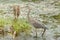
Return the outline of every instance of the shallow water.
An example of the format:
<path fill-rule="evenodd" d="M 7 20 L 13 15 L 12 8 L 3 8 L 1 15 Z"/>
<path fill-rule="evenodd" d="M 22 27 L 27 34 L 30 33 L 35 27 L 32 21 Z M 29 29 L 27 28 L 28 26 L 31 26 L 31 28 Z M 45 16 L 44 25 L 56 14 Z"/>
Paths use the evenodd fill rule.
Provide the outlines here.
<path fill-rule="evenodd" d="M 19 4 L 21 7 L 24 6 L 28 4 L 32 9 L 31 13 L 35 13 L 35 14 L 33 14 L 33 16 L 32 17 L 38 17 L 38 18 L 36 18 L 37 20 L 41 21 L 43 24 L 45 24 L 48 29 L 45 33 L 43 37 L 41 37 L 41 35 L 42 34 L 41 31 L 38 31 L 38 38 L 34 38 L 35 35 L 35 32 L 34 33 L 32 33 L 32 35 L 30 36 L 28 35 L 27 37 L 26 35 L 20 35 L 19 36 L 13 39 L 11 35 L 7 34 L 6 36 L 0 36 L 0 40 L 60 40 L 60 23 L 59 24 L 57 23 L 56 22 L 58 21 L 59 23 L 60 21 L 58 21 L 59 19 L 56 20 L 56 19 L 52 18 L 52 16 L 54 16 L 54 15 L 59 15 L 60 14 L 60 6 L 55 6 L 55 4 L 58 4 L 58 3 L 54 3 L 54 1 L 56 1 L 56 0 L 50 0 L 49 2 L 48 0 L 42 1 L 39 3 L 36 4 L 36 3 L 33 3 L 33 2 L 27 2 L 25 3 L 18 0 L 17 2 L 16 0 L 9 0 L 9 1 L 6 0 L 6 1 L 5 0 L 2 0 L 0 1 L 1 4 L 0 4 L 0 9 L 2 9 L 5 10 L 6 13 L 7 13 L 7 14 L 4 15 L 2 16 L 0 15 L 0 18 L 7 18 L 8 17 L 9 20 L 9 17 L 11 17 L 11 19 L 13 19 L 13 15 L 12 14 L 8 14 L 8 13 L 12 13 L 12 11 L 11 11 L 12 9 L 10 11 L 9 4 L 12 5 L 15 3 L 15 4 Z M 26 8 L 23 9 L 21 9 L 21 17 L 23 18 L 24 17 L 26 18 L 26 15 L 22 15 L 28 12 L 26 12 Z M 60 2 L 60 0 L 57 0 L 58 2 Z M 38 16 L 40 14 L 40 17 Z M 3 6 L 2 6 L 3 3 Z M 53 4 L 54 3 L 54 4 Z M 45 23 L 44 23 L 45 22 Z"/>

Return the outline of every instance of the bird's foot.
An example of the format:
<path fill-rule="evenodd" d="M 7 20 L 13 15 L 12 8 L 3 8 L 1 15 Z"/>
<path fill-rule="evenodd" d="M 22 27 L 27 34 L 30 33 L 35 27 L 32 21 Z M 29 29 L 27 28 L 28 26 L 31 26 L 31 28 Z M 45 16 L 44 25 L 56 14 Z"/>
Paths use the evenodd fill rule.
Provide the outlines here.
<path fill-rule="evenodd" d="M 34 38 L 40 38 L 38 36 L 34 36 Z"/>
<path fill-rule="evenodd" d="M 34 38 L 37 38 L 37 36 L 34 36 Z"/>

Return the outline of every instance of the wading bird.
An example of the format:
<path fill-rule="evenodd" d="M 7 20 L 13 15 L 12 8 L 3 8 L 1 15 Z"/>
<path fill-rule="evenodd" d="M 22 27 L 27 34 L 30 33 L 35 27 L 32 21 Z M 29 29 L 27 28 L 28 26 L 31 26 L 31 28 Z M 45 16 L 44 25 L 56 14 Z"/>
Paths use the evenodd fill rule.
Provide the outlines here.
<path fill-rule="evenodd" d="M 36 36 L 34 37 L 37 37 L 37 29 L 41 28 L 44 29 L 43 33 L 42 34 L 42 38 L 44 34 L 47 28 L 47 27 L 44 26 L 37 21 L 32 18 L 30 18 L 29 13 L 30 15 L 30 10 L 31 10 L 29 6 L 28 7 L 29 10 L 27 15 L 28 21 L 29 23 L 36 28 Z"/>

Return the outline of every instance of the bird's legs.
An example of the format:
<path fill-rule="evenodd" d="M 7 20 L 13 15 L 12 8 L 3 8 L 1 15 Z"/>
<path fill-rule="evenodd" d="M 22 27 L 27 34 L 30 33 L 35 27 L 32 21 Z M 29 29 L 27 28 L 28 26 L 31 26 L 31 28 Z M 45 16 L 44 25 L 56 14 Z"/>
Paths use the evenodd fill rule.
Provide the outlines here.
<path fill-rule="evenodd" d="M 36 38 L 37 38 L 37 32 L 37 28 L 35 29 L 36 35 L 36 36 L 33 37 Z"/>
<path fill-rule="evenodd" d="M 46 30 L 45 28 L 42 34 L 42 38 Z"/>
<path fill-rule="evenodd" d="M 36 38 L 37 38 L 37 28 L 35 29 L 36 35 L 36 36 L 33 37 Z M 46 30 L 45 28 L 42 34 L 42 38 Z"/>
<path fill-rule="evenodd" d="M 36 30 L 36 38 L 37 36 L 37 28 Z"/>

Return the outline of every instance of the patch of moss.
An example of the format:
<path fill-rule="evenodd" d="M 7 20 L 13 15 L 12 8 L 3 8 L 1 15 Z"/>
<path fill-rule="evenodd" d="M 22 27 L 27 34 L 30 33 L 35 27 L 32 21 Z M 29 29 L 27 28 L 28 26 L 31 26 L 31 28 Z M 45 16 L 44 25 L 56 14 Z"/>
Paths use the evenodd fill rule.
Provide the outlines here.
<path fill-rule="evenodd" d="M 30 31 L 31 30 L 31 26 L 29 24 L 26 20 L 21 19 L 19 20 L 12 21 L 14 22 L 12 24 L 14 29 L 16 31 L 20 30 L 18 31 L 22 32 L 26 32 L 26 33 Z"/>
<path fill-rule="evenodd" d="M 6 25 L 5 19 L 0 18 L 0 27 L 4 27 L 5 23 Z"/>

